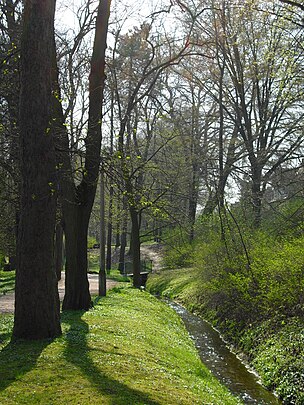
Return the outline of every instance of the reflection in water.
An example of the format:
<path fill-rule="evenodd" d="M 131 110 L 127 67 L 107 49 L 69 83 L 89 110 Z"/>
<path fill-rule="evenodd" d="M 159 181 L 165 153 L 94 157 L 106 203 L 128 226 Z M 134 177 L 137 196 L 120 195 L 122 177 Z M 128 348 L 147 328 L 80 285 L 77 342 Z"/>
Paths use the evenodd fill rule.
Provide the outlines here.
<path fill-rule="evenodd" d="M 203 362 L 221 382 L 229 388 L 231 392 L 240 397 L 245 404 L 268 405 L 277 405 L 281 403 L 272 393 L 268 391 L 260 384 L 257 376 L 248 370 L 244 364 L 238 359 L 236 355 L 229 350 L 217 331 L 209 324 L 205 321 L 197 316 L 190 313 L 183 307 L 173 302 L 168 303 L 180 316 L 184 322 L 187 329 L 190 335 L 194 341 Z"/>

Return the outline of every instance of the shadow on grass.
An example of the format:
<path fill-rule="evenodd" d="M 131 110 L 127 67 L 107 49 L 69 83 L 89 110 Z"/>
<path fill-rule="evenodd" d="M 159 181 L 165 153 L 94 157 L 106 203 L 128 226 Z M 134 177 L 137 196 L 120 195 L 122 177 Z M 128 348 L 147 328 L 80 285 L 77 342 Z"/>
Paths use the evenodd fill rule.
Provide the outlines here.
<path fill-rule="evenodd" d="M 5 294 L 10 291 L 13 291 L 15 287 L 15 277 L 13 274 L 12 276 L 0 278 L 0 295 L 3 294 Z"/>
<path fill-rule="evenodd" d="M 90 358 L 89 353 L 90 350 L 87 344 L 87 335 L 89 331 L 88 324 L 81 318 L 84 312 L 80 311 L 71 313 L 67 310 L 63 315 L 63 321 L 70 325 L 70 328 L 67 334 L 66 340 L 67 344 L 65 351 L 66 360 L 79 367 L 81 371 L 85 374 L 88 379 L 97 389 L 101 394 L 107 396 L 113 405 L 139 404 L 152 405 L 158 405 L 158 403 L 150 399 L 148 395 L 138 390 L 133 389 L 124 384 L 117 381 L 102 373 L 95 365 Z M 96 403 L 98 402 L 96 398 Z"/>
<path fill-rule="evenodd" d="M 44 349 L 46 347 L 53 341 L 49 339 L 48 340 L 34 341 L 12 341 L 5 346 L 0 352 L 0 391 L 2 391 L 35 367 L 37 360 Z"/>

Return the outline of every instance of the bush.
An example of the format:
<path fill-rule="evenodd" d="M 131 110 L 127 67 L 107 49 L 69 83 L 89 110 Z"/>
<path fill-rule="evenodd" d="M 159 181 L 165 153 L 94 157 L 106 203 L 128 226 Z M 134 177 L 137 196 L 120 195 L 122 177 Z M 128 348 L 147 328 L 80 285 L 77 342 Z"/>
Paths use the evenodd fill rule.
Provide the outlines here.
<path fill-rule="evenodd" d="M 93 249 L 94 245 L 97 245 L 97 241 L 95 237 L 89 236 L 88 239 L 88 249 Z"/>
<path fill-rule="evenodd" d="M 284 399 L 284 403 L 300 405 L 304 403 L 304 366 L 303 362 L 304 348 L 303 321 L 298 318 L 289 318 L 275 317 L 275 318 L 262 324 L 253 332 L 253 336 L 260 339 L 260 343 L 253 344 L 254 349 L 253 364 L 255 368 L 261 376 L 264 384 L 267 388 L 271 389 L 275 388 L 278 395 Z"/>
<path fill-rule="evenodd" d="M 164 250 L 164 258 L 163 263 L 165 267 L 169 268 L 182 267 L 186 267 L 192 264 L 193 258 L 192 259 L 193 250 L 193 246 L 189 242 L 186 232 L 179 230 L 181 229 L 176 228 L 176 229 L 168 231 L 166 235 L 162 238 L 166 241 L 166 246 Z"/>
<path fill-rule="evenodd" d="M 276 241 L 269 237 L 266 243 L 265 240 L 254 248 L 252 252 L 253 261 L 252 268 L 255 275 L 259 283 L 259 293 L 265 314 L 271 311 L 274 313 L 279 313 L 291 316 L 304 314 L 304 259 L 303 255 L 304 243 L 304 236 L 287 240 Z"/>
<path fill-rule="evenodd" d="M 6 262 L 5 260 L 5 256 L 4 254 L 0 252 L 0 270 L 3 269 Z"/>
<path fill-rule="evenodd" d="M 186 245 L 176 247 L 168 248 L 165 249 L 164 262 L 165 267 L 171 268 L 178 267 L 186 267 L 192 264 L 192 246 L 188 244 L 184 244 Z"/>
<path fill-rule="evenodd" d="M 287 233 L 284 238 L 268 231 L 253 230 L 250 235 L 249 229 L 238 227 L 227 220 L 224 231 L 217 226 L 213 229 L 206 227 L 206 233 L 202 234 L 205 240 L 197 241 L 194 249 L 193 260 L 196 267 L 201 270 L 201 282 L 205 292 L 206 316 L 208 316 L 208 312 L 214 316 L 219 327 L 238 340 L 238 334 L 249 324 L 253 324 L 276 314 L 287 316 L 304 316 L 304 236 L 297 236 L 298 228 L 295 237 Z M 216 225 L 213 217 L 211 222 Z"/>

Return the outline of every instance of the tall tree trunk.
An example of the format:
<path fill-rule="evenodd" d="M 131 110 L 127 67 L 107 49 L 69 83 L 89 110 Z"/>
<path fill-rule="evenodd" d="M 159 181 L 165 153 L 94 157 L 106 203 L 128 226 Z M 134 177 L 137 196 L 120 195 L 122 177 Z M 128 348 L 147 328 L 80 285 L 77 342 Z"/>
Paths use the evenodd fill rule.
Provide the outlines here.
<path fill-rule="evenodd" d="M 139 216 L 137 210 L 131 205 L 129 206 L 132 228 L 131 227 L 132 243 L 132 256 L 133 278 L 133 286 L 137 288 L 140 288 L 141 284 L 140 267 L 140 231 Z"/>
<path fill-rule="evenodd" d="M 107 272 L 110 272 L 112 264 L 112 245 L 113 223 L 113 206 L 114 188 L 112 184 L 111 173 L 109 177 L 111 184 L 110 182 L 109 199 L 108 221 L 107 234 L 107 245 L 106 264 L 106 268 Z M 112 88 L 111 93 L 111 97 L 110 120 L 110 154 L 113 155 L 114 143 L 114 92 Z"/>
<path fill-rule="evenodd" d="M 189 240 L 191 242 L 193 241 L 194 237 L 194 232 L 196 213 L 198 197 L 198 188 L 199 174 L 198 172 L 199 168 L 197 164 L 193 163 L 192 172 L 192 177 L 190 186 L 189 201 L 188 216 L 190 225 Z M 196 159 L 195 155 L 191 158 Z"/>
<path fill-rule="evenodd" d="M 76 199 L 77 207 L 72 210 L 75 214 L 72 218 L 69 213 L 64 212 L 66 229 L 69 229 L 68 233 L 74 243 L 71 247 L 71 251 L 67 252 L 67 263 L 75 257 L 68 257 L 69 253 L 74 256 L 76 252 L 77 262 L 73 267 L 67 264 L 66 269 L 66 276 L 65 295 L 63 303 L 63 309 L 87 309 L 91 306 L 91 302 L 87 274 L 87 241 L 89 220 L 96 192 L 99 170 L 101 142 L 101 123 L 102 115 L 103 93 L 105 78 L 105 58 L 106 42 L 111 0 L 100 0 L 97 13 L 95 35 L 89 80 L 89 107 L 88 132 L 85 141 L 86 148 L 84 174 L 81 184 L 77 186 Z M 76 241 L 70 232 L 77 224 L 76 230 L 77 236 Z"/>
<path fill-rule="evenodd" d="M 66 239 L 66 255 L 65 278 L 65 294 L 63 302 L 63 310 L 72 310 L 81 309 L 88 310 L 91 306 L 91 298 L 89 290 L 89 284 L 87 274 L 88 261 L 87 256 L 87 247 L 88 225 L 89 220 L 88 217 L 90 213 L 86 207 L 74 205 L 67 203 L 66 205 L 71 207 L 64 209 L 64 227 Z"/>
<path fill-rule="evenodd" d="M 119 262 L 118 269 L 122 275 L 125 271 L 125 254 L 127 243 L 127 232 L 126 227 L 123 226 L 123 231 L 122 229 L 121 237 L 119 255 Z"/>
<path fill-rule="evenodd" d="M 122 275 L 125 271 L 125 254 L 127 243 L 127 226 L 128 222 L 127 211 L 127 205 L 126 198 L 124 195 L 123 200 L 123 212 L 122 223 L 120 239 L 119 263 L 118 269 Z"/>
<path fill-rule="evenodd" d="M 112 186 L 110 186 L 109 201 L 108 221 L 107 232 L 107 245 L 106 264 L 106 268 L 107 272 L 110 272 L 112 263 L 112 240 L 113 226 L 112 222 L 113 216 L 113 195 L 114 191 Z"/>
<path fill-rule="evenodd" d="M 115 243 L 115 248 L 116 250 L 119 246 L 120 248 L 121 243 L 120 238 L 120 232 L 119 223 L 118 223 L 116 228 Z"/>
<path fill-rule="evenodd" d="M 12 221 L 9 225 L 11 229 L 15 228 L 15 233 L 9 232 L 8 238 L 10 241 L 7 253 L 9 257 L 10 269 L 15 271 L 17 259 L 16 245 L 18 236 L 18 227 L 20 208 L 20 196 L 21 192 L 20 175 L 20 151 L 19 144 L 20 140 L 19 131 L 19 108 L 20 86 L 20 74 L 18 58 L 10 58 L 7 77 L 8 81 L 4 88 L 4 97 L 7 103 L 7 108 L 8 118 L 5 123 L 9 136 L 8 152 L 9 156 L 8 160 L 9 164 L 7 168 L 9 175 L 7 181 L 7 191 L 8 195 L 7 208 L 9 214 L 15 213 L 14 217 L 9 215 L 10 221 Z M 7 52 L 11 52 L 12 48 L 20 49 L 20 39 L 21 24 L 19 20 L 18 3 L 11 0 L 7 0 L 1 3 L 1 10 L 3 14 L 2 18 L 6 23 L 6 30 L 9 40 L 5 47 Z M 18 197 L 16 199 L 16 192 Z"/>
<path fill-rule="evenodd" d="M 52 54 L 48 51 L 52 48 L 54 33 L 55 0 L 45 0 L 42 5 L 41 0 L 26 0 L 25 5 L 21 46 L 21 83 L 20 106 L 21 168 L 22 183 L 21 190 L 21 213 L 18 237 L 18 260 L 16 276 L 15 314 L 13 335 L 17 338 L 34 339 L 52 338 L 61 334 L 58 290 L 54 264 L 54 237 L 56 217 L 55 150 L 53 139 L 50 133 L 51 111 L 51 78 Z"/>
<path fill-rule="evenodd" d="M 63 230 L 62 225 L 61 223 L 57 223 L 55 233 L 55 270 L 57 278 L 57 280 L 61 280 L 61 273 L 63 266 Z"/>
<path fill-rule="evenodd" d="M 100 258 L 99 281 L 99 296 L 106 296 L 106 281 L 105 258 L 105 245 L 106 240 L 105 236 L 106 232 L 105 215 L 105 191 L 104 178 L 104 174 L 103 169 L 100 174 Z"/>
<path fill-rule="evenodd" d="M 64 126 L 62 108 L 60 102 L 60 92 L 57 75 L 54 75 L 54 107 L 57 119 L 56 126 L 57 165 L 59 172 L 65 235 L 66 239 L 66 265 L 65 294 L 63 305 L 63 310 L 88 310 L 91 306 L 91 299 L 87 274 L 88 261 L 87 254 L 87 248 L 88 226 L 96 192 L 99 170 L 101 142 L 101 127 L 103 92 L 105 79 L 105 57 L 106 41 L 111 0 L 100 0 L 98 8 L 93 52 L 91 60 L 91 70 L 89 78 L 89 108 L 88 131 L 85 141 L 86 151 L 83 178 L 80 184 L 76 186 L 73 177 L 72 163 L 70 159 L 68 134 Z"/>
<path fill-rule="evenodd" d="M 261 222 L 262 201 L 263 193 L 261 189 L 262 177 L 262 172 L 261 168 L 257 165 L 253 167 L 252 168 L 252 185 L 251 189 L 252 193 L 252 200 L 253 214 L 254 218 L 253 219 L 253 223 L 254 227 L 258 228 L 260 226 Z"/>

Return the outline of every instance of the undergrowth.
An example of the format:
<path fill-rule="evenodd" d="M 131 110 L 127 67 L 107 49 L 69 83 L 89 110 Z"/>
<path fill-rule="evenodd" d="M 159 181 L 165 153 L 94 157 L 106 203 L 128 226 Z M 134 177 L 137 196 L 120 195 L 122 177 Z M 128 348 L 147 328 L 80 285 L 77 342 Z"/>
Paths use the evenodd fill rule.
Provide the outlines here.
<path fill-rule="evenodd" d="M 191 243 L 184 241 L 183 247 L 181 238 L 174 233 L 177 249 L 172 241 L 165 251 L 167 258 L 164 262 L 176 269 L 184 262 L 186 268 L 177 270 L 168 270 L 149 278 L 147 286 L 151 292 L 161 294 L 180 301 L 191 310 L 197 312 L 215 325 L 229 342 L 247 354 L 268 388 L 275 389 L 287 404 L 304 405 L 304 368 L 303 364 L 304 352 L 304 249 L 303 200 L 300 199 L 280 205 L 274 216 L 274 210 L 266 212 L 259 228 L 252 228 L 242 215 L 241 207 L 237 207 L 233 213 L 228 209 L 222 211 L 220 216 L 201 217 L 196 226 L 196 239 Z"/>

